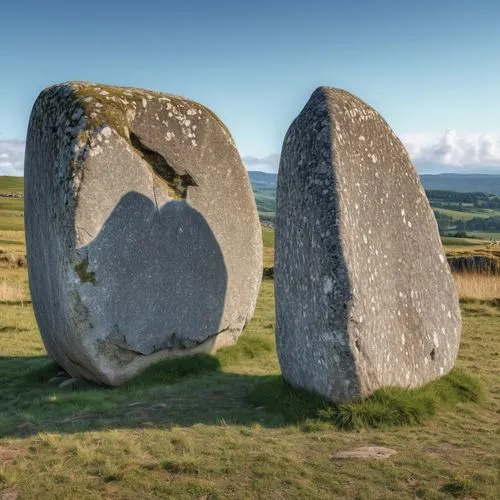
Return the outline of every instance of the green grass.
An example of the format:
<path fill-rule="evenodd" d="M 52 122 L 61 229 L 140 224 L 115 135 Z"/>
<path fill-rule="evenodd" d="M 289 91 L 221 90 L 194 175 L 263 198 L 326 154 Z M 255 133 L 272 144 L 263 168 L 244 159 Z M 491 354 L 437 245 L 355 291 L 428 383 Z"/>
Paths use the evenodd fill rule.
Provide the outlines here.
<path fill-rule="evenodd" d="M 24 177 L 8 176 L 0 176 L 0 193 L 23 193 L 24 185 Z"/>
<path fill-rule="evenodd" d="M 24 231 L 23 203 L 23 199 L 13 198 L 8 198 L 0 197 L 0 231 L 5 230 Z M 0 185 L 0 193 L 3 192 L 1 187 L 4 183 L 3 181 Z M 0 177 L 1 180 L 4 177 Z"/>
<path fill-rule="evenodd" d="M 441 239 L 443 246 L 472 246 L 483 245 L 486 243 L 480 239 L 466 238 L 459 238 L 446 236 L 442 236 Z"/>
<path fill-rule="evenodd" d="M 496 217 L 500 216 L 500 211 L 496 210 L 488 209 L 472 208 L 468 208 L 461 211 L 459 210 L 446 209 L 444 208 L 433 206 L 433 210 L 440 213 L 451 217 L 455 219 L 465 220 L 469 220 L 473 218 L 485 218 Z"/>
<path fill-rule="evenodd" d="M 459 403 L 468 401 L 479 402 L 484 399 L 484 391 L 480 382 L 475 378 L 460 370 L 455 369 L 447 375 L 420 388 L 412 390 L 394 387 L 379 390 L 364 401 L 351 403 L 333 404 L 319 397 L 302 390 L 292 388 L 281 379 L 273 379 L 263 383 L 252 392 L 250 399 L 254 404 L 261 404 L 271 411 L 280 411 L 289 422 L 300 423 L 305 420 L 306 428 L 310 427 L 314 428 L 322 423 L 330 423 L 339 429 L 350 430 L 357 430 L 365 428 L 388 428 L 394 426 L 421 424 L 441 410 L 449 409 Z"/>
<path fill-rule="evenodd" d="M 275 237 L 275 233 L 273 229 L 266 227 L 262 227 L 262 232 L 263 244 L 265 248 L 274 248 Z"/>
<path fill-rule="evenodd" d="M 477 231 L 469 232 L 468 230 L 467 234 L 469 234 L 475 238 L 478 238 L 486 240 L 500 240 L 500 232 L 483 232 Z"/>

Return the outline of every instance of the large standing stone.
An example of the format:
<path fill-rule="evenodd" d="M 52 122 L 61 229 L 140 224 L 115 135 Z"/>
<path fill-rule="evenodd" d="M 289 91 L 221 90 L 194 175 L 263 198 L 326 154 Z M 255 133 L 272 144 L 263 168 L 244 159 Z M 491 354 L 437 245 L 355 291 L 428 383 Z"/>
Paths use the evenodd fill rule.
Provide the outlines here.
<path fill-rule="evenodd" d="M 435 219 L 417 175 L 402 144 L 379 114 L 355 96 L 335 88 L 318 88 L 290 127 L 284 141 L 278 178 L 277 196 L 275 281 L 278 355 L 284 377 L 290 384 L 314 391 L 334 401 L 354 400 L 363 397 L 384 386 L 415 387 L 448 372 L 456 360 L 461 326 L 459 306 L 448 264 L 443 253 Z"/>
<path fill-rule="evenodd" d="M 261 275 L 262 247 L 259 220 L 249 180 L 230 134 L 210 109 L 184 98 L 142 90 L 72 82 L 51 87 L 40 93 L 31 115 L 27 140 L 25 167 L 25 215 L 30 287 L 36 316 L 48 354 L 70 374 L 117 386 L 152 363 L 163 358 L 210 351 L 235 341 L 254 311 Z"/>

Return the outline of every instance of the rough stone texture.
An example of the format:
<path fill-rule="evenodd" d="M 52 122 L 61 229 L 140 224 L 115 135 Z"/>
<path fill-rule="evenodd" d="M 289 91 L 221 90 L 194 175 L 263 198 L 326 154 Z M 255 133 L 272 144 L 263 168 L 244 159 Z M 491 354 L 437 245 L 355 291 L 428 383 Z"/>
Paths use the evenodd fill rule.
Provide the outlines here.
<path fill-rule="evenodd" d="M 276 330 L 278 356 L 284 377 L 290 384 L 314 391 L 334 401 L 359 400 L 383 386 L 415 387 L 443 375 L 452 368 L 457 355 L 461 324 L 459 306 L 449 267 L 443 253 L 435 219 L 417 175 L 402 144 L 379 114 L 355 96 L 335 88 L 318 88 L 290 127 L 284 141 L 278 178 L 276 222 L 275 288 L 277 320 Z"/>
<path fill-rule="evenodd" d="M 209 351 L 234 342 L 253 314 L 262 273 L 262 245 L 259 221 L 249 179 L 229 132 L 212 112 L 198 103 L 179 97 L 142 90 L 72 82 L 49 87 L 37 99 L 30 118 L 25 159 L 25 214 L 30 288 L 36 316 L 48 354 L 71 375 L 116 386 L 159 359 Z"/>
<path fill-rule="evenodd" d="M 373 459 L 378 460 L 388 458 L 393 455 L 397 453 L 395 450 L 386 447 L 376 446 L 364 446 L 352 450 L 346 451 L 337 452 L 330 457 L 332 459 Z"/>

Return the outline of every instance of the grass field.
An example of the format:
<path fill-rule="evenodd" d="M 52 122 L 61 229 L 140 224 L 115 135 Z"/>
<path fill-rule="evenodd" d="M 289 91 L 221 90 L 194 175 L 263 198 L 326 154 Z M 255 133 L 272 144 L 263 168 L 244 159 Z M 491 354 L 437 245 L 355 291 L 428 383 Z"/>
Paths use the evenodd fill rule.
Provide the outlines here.
<path fill-rule="evenodd" d="M 0 176 L 0 193 L 19 193 L 19 194 L 23 193 L 24 186 L 23 177 L 11 176 Z"/>
<path fill-rule="evenodd" d="M 500 240 L 500 232 L 485 232 L 476 231 L 472 232 L 467 232 L 467 234 L 469 234 L 475 238 L 478 238 L 486 240 Z"/>
<path fill-rule="evenodd" d="M 472 208 L 468 208 L 462 211 L 458 210 L 447 209 L 439 207 L 433 206 L 432 208 L 437 212 L 451 217 L 455 219 L 468 220 L 475 218 L 483 218 L 496 217 L 500 216 L 500 211 L 496 210 L 488 209 Z"/>
<path fill-rule="evenodd" d="M 457 368 L 450 376 L 417 391 L 384 391 L 361 405 L 327 406 L 319 398 L 288 388 L 282 381 L 275 351 L 273 280 L 263 280 L 255 316 L 236 345 L 222 350 L 215 355 L 163 362 L 118 389 L 110 389 L 83 382 L 66 389 L 48 382 L 59 370 L 47 357 L 37 329 L 29 299 L 26 268 L 0 267 L 0 500 L 88 498 L 139 499 L 147 498 L 226 499 L 266 498 L 271 499 L 347 498 L 360 499 L 407 499 L 498 498 L 500 387 L 500 335 L 500 299 L 496 278 L 477 275 L 456 283 L 462 296 L 463 331 Z M 398 453 L 385 460 L 334 459 L 334 453 L 367 445 L 387 446 Z M 8 229 L 0 230 L 0 249 L 24 253 L 24 233 L 8 224 Z M 263 227 L 264 265 L 273 264 L 274 231 Z M 460 254 L 480 247 L 454 245 L 448 250 Z M 386 425 L 393 418 L 398 425 Z"/>
<path fill-rule="evenodd" d="M 480 246 L 486 244 L 483 240 L 471 238 L 461 238 L 445 236 L 442 236 L 441 239 L 443 246 L 447 247 L 450 246 Z"/>

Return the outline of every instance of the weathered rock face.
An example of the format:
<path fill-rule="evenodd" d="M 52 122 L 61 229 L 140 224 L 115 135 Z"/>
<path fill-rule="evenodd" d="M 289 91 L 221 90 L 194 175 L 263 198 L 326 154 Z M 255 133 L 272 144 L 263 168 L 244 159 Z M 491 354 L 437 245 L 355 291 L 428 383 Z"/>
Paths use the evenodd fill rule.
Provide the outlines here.
<path fill-rule="evenodd" d="M 448 372 L 453 366 L 458 350 L 461 322 L 458 301 L 448 264 L 443 253 L 435 219 L 416 173 L 402 144 L 379 114 L 361 100 L 342 90 L 331 88 L 318 88 L 290 127 L 284 141 L 278 178 L 276 224 L 275 286 L 277 321 L 276 327 L 278 356 L 284 377 L 290 383 L 316 392 L 334 401 L 354 400 L 368 395 L 381 387 L 392 385 L 414 387 Z"/>
<path fill-rule="evenodd" d="M 211 111 L 199 104 L 179 97 L 142 90 L 73 82 L 50 87 L 41 93 L 33 108 L 28 131 L 25 165 L 25 214 L 30 287 L 36 317 L 49 355 L 72 375 L 117 386 L 155 361 L 168 357 L 211 351 L 222 345 L 233 344 L 253 314 L 261 278 L 262 248 L 259 220 L 249 180 L 229 132 Z"/>

